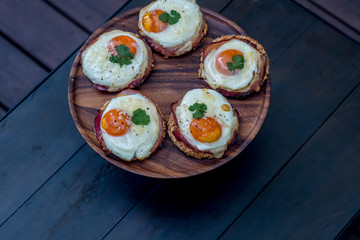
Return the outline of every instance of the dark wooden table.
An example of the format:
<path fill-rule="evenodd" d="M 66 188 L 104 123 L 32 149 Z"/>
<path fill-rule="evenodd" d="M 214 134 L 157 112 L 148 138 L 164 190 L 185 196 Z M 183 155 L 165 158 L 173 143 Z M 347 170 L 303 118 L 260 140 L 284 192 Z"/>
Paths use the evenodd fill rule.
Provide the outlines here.
<path fill-rule="evenodd" d="M 235 159 L 214 171 L 191 178 L 167 180 L 148 178 L 129 173 L 110 164 L 94 152 L 84 141 L 78 132 L 70 114 L 67 98 L 68 76 L 78 48 L 73 52 L 58 51 L 43 45 L 35 55 L 27 53 L 32 46 L 11 41 L 4 36 L 11 32 L 16 39 L 17 30 L 2 31 L 0 41 L 11 46 L 15 45 L 39 66 L 39 72 L 29 64 L 29 73 L 36 70 L 36 75 L 45 72 L 56 66 L 57 57 L 45 62 L 37 60 L 47 56 L 47 52 L 55 51 L 62 58 L 70 55 L 28 94 L 23 100 L 11 99 L 11 91 L 2 87 L 1 96 L 11 100 L 8 106 L 16 105 L 0 120 L 0 239 L 230 239 L 332 239 L 346 232 L 347 227 L 360 208 L 360 46 L 292 1 L 265 0 L 261 1 L 240 0 L 236 1 L 198 0 L 200 6 L 219 12 L 239 25 L 251 36 L 261 42 L 267 50 L 271 61 L 272 94 L 270 108 L 262 128 L 252 143 Z M 62 10 L 60 1 L 44 1 L 61 11 L 66 11 L 75 22 L 82 17 L 88 25 L 78 25 L 84 32 L 78 36 L 78 46 L 99 25 L 91 24 L 94 19 L 82 15 L 75 5 Z M 112 12 L 119 8 L 115 15 L 138 6 L 145 6 L 149 1 L 118 1 Z M 96 21 L 103 21 L 112 14 L 106 12 Z M 0 24 L 4 25 L 5 18 L 0 16 Z M 38 1 L 30 1 L 29 8 Z M 15 15 L 14 22 L 22 22 Z M 21 65 L 28 66 L 23 61 L 17 60 Z M 10 7 L 3 2 L 0 6 Z"/>

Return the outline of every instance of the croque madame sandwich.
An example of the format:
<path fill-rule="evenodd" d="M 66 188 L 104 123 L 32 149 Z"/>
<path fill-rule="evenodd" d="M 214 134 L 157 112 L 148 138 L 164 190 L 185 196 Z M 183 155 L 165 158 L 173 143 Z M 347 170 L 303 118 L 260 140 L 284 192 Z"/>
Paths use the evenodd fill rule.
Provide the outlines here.
<path fill-rule="evenodd" d="M 119 91 L 126 88 L 134 88 L 139 86 L 148 76 L 152 68 L 153 63 L 152 52 L 150 48 L 139 36 L 132 33 L 119 30 L 115 30 L 101 34 L 98 38 L 97 38 L 83 51 L 81 59 L 84 74 L 90 79 L 93 84 L 93 87 L 99 90 L 113 92 Z"/>
<path fill-rule="evenodd" d="M 96 135 L 101 147 L 105 154 L 115 159 L 119 159 L 127 161 L 142 160 L 147 158 L 159 148 L 165 136 L 165 124 L 163 120 L 163 115 L 155 103 L 147 96 L 135 90 L 128 89 L 122 91 L 109 101 L 105 103 L 103 107 L 99 111 L 95 121 L 95 127 Z"/>
<path fill-rule="evenodd" d="M 158 0 L 151 3 L 140 11 L 138 25 L 140 34 L 149 44 L 153 49 L 166 57 L 172 57 L 179 56 L 191 51 L 201 44 L 203 39 L 207 32 L 207 27 L 204 16 L 195 1 L 191 0 Z"/>
<path fill-rule="evenodd" d="M 216 39 L 206 47 L 201 55 L 201 62 L 199 72 L 199 77 L 203 78 L 203 82 L 206 86 L 219 92 L 225 96 L 234 97 L 242 97 L 261 90 L 260 88 L 263 83 L 269 76 L 269 59 L 263 46 L 255 40 L 245 36 L 239 35 L 228 35 Z"/>
<path fill-rule="evenodd" d="M 231 105 L 226 98 L 216 91 L 209 89 L 194 89 L 187 92 L 183 98 L 171 105 L 172 111 L 168 123 L 168 133 L 171 139 L 176 146 L 187 155 L 198 159 L 205 158 L 221 158 L 224 154 L 229 146 L 235 139 L 239 126 L 239 114 Z"/>

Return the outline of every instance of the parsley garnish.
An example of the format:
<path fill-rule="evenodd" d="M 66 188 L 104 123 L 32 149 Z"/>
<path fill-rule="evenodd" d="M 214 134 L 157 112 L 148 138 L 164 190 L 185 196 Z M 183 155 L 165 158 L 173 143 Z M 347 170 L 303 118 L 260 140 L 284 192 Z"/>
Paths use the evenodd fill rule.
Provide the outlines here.
<path fill-rule="evenodd" d="M 193 117 L 199 119 L 203 117 L 205 112 L 206 112 L 207 108 L 207 107 L 204 103 L 198 104 L 200 103 L 195 103 L 189 107 L 190 112 L 191 111 L 195 111 L 195 113 L 193 113 Z"/>
<path fill-rule="evenodd" d="M 235 69 L 242 69 L 244 66 L 245 59 L 244 58 L 242 55 L 238 54 L 239 55 L 235 55 L 232 57 L 232 61 L 234 62 L 227 62 L 228 69 L 231 71 L 235 71 Z"/>
<path fill-rule="evenodd" d="M 119 45 L 115 47 L 115 48 L 118 55 L 119 56 L 113 55 L 108 59 L 113 63 L 119 63 L 121 67 L 124 65 L 129 65 L 133 62 L 131 61 L 134 57 L 134 54 L 130 52 L 128 47 L 126 45 L 122 44 Z"/>
<path fill-rule="evenodd" d="M 171 25 L 176 24 L 181 17 L 180 13 L 174 10 L 172 10 L 171 9 L 170 14 L 165 12 L 160 15 L 159 14 L 159 18 L 162 22 L 166 23 L 169 23 Z"/>
<path fill-rule="evenodd" d="M 133 112 L 133 115 L 131 119 L 134 124 L 139 125 L 147 125 L 150 121 L 150 116 L 146 114 L 146 112 L 142 109 L 139 108 Z"/>

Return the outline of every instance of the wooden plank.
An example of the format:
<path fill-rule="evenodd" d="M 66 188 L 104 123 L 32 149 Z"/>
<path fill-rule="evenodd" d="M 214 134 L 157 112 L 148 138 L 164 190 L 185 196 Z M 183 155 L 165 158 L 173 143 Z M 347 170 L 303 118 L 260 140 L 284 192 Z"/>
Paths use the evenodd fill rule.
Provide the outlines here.
<path fill-rule="evenodd" d="M 350 26 L 355 30 L 359 32 L 360 32 L 360 2 L 357 0 L 344 0 L 340 1 L 336 0 L 311 0 L 311 1 L 324 9 L 333 15 L 341 20 L 346 24 Z"/>
<path fill-rule="evenodd" d="M 64 164 L 67 160 L 84 142 L 74 125 L 68 107 L 67 100 L 67 96 L 62 94 L 67 92 L 67 80 L 69 76 L 70 69 L 75 57 L 74 55 L 67 63 L 58 70 L 54 75 L 50 76 L 51 81 L 48 81 L 43 85 L 13 112 L 5 119 L 0 123 L 1 140 L 0 152 L 4 153 L 0 159 L 2 166 L 0 173 L 0 190 L 7 193 L 0 200 L 2 207 L 0 210 L 0 225 L 37 190 L 58 168 Z M 30 10 L 34 10 L 35 15 L 45 11 L 44 16 L 39 16 L 39 19 L 35 18 L 40 27 L 45 24 L 54 25 L 57 15 L 51 17 L 52 11 L 48 17 L 46 13 L 48 9 L 46 4 L 37 6 L 33 0 L 26 7 L 16 11 L 22 11 L 15 23 L 23 23 L 26 19 L 25 17 L 30 15 L 34 18 L 33 13 L 29 13 Z M 15 6 L 5 1 L 0 1 L 0 9 L 9 11 L 10 13 L 15 11 Z M 14 132 L 22 136 L 19 141 L 8 141 L 14 137 Z M 69 23 L 65 22 L 64 28 L 69 27 L 69 30 L 77 30 Z M 15 143 L 21 151 L 10 151 L 11 148 Z M 47 135 L 38 136 L 39 131 L 47 132 Z M 39 37 L 38 42 L 50 41 Z M 49 23 L 41 23 L 45 17 Z M 49 33 L 54 33 L 48 25 Z M 1 15 L 0 24 L 4 20 Z M 36 6 L 40 9 L 31 9 Z M 59 23 L 63 23 L 62 17 Z"/>
<path fill-rule="evenodd" d="M 46 0 L 53 4 L 79 23 L 85 27 L 91 32 L 95 30 L 108 19 L 111 15 L 129 0 L 105 0 L 101 1 L 95 0 L 80 0 L 76 1 L 70 0 Z"/>
<path fill-rule="evenodd" d="M 359 1 L 354 0 L 332 1 L 326 1 L 298 0 L 294 0 L 301 5 L 339 30 L 347 35 L 351 38 L 360 43 L 360 27 L 359 23 L 360 19 L 359 14 Z"/>
<path fill-rule="evenodd" d="M 201 7 L 207 8 L 214 11 L 218 12 L 224 8 L 231 0 L 225 0 L 221 1 L 215 0 L 196 0 L 197 4 Z M 152 1 L 144 0 L 132 0 L 125 6 L 124 11 L 125 11 L 138 7 L 143 6 L 143 7 L 149 4 Z"/>
<path fill-rule="evenodd" d="M 300 93 L 284 90 L 283 87 L 289 85 L 289 78 L 294 89 L 306 89 L 312 87 L 314 83 L 303 81 L 314 75 L 306 75 L 309 64 L 297 66 L 291 65 L 285 74 L 280 71 L 274 71 L 272 77 L 278 80 L 273 84 L 276 89 L 268 118 L 263 129 L 251 146 L 236 160 L 214 172 L 195 178 L 166 182 L 156 180 L 159 184 L 147 198 L 133 211 L 128 214 L 132 217 L 142 215 L 134 225 L 130 225 L 127 216 L 124 225 L 139 232 L 138 226 L 149 225 L 143 229 L 146 233 L 150 228 L 154 228 L 154 237 L 169 234 L 162 224 L 164 220 L 173 227 L 175 233 L 174 237 L 179 236 L 178 232 L 190 227 L 183 235 L 197 237 L 207 230 L 210 237 L 210 233 L 218 233 L 219 229 L 229 224 L 229 219 L 234 218 L 284 163 L 284 159 L 288 159 L 314 130 L 339 101 L 342 96 L 331 96 L 330 89 L 345 93 L 354 84 L 356 71 L 359 66 L 357 60 L 353 58 L 345 59 L 342 51 L 351 51 L 355 55 L 359 53 L 356 47 L 324 27 L 316 29 L 330 35 L 330 43 L 319 50 L 321 56 L 314 59 L 316 63 L 321 62 L 320 66 L 314 64 L 320 74 L 319 78 L 315 80 L 315 85 L 324 87 L 323 91 L 319 93 L 314 91 Z M 332 75 L 329 71 L 334 68 L 334 64 L 327 67 L 328 62 L 318 60 L 331 59 L 328 55 L 329 51 L 325 51 L 329 46 L 333 47 L 334 43 L 339 44 L 340 59 L 349 64 L 348 71 L 344 70 L 345 76 L 349 81 L 344 82 L 342 89 L 336 90 L 335 83 L 339 82 L 339 73 L 332 79 Z M 66 79 L 68 73 L 62 71 L 62 75 L 50 79 L 30 98 L 37 99 L 38 103 L 32 103 L 38 107 L 51 96 L 42 93 L 63 84 L 65 87 L 66 82 L 59 79 Z M 305 46 L 298 44 L 291 47 L 293 51 L 291 55 L 284 54 L 281 59 L 287 55 L 286 61 L 290 61 L 297 54 L 304 52 L 311 56 L 311 51 L 320 54 L 312 49 L 318 46 Z M 297 117 L 307 110 L 313 107 L 305 105 L 309 99 L 322 103 L 314 110 L 305 119 Z M 282 136 L 295 134 L 301 130 L 305 131 L 294 144 L 278 136 L 278 132 L 284 132 Z M 75 129 L 61 137 L 74 144 L 80 141 L 73 137 Z M 32 111 L 22 108 L 28 100 L 9 116 L 19 111 L 24 114 Z M 57 91 L 52 91 L 56 98 L 64 97 L 61 88 Z M 285 121 L 281 118 L 292 119 L 292 125 L 284 129 Z M 31 209 L 32 201 L 30 201 L 17 211 L 19 213 L 26 207 Z M 67 104 L 65 99 L 58 101 L 61 110 Z M 315 33 L 311 32 L 308 37 L 311 45 L 317 42 L 310 37 Z M 78 222 L 73 222 L 69 219 L 68 225 L 77 226 Z M 62 124 L 69 123 L 73 126 L 71 119 L 66 119 Z M 66 64 L 67 70 L 74 59 L 71 59 Z M 11 225 L 15 228 L 20 229 L 14 220 Z M 95 203 L 91 209 L 96 209 L 99 204 Z M 323 81 L 322 77 L 328 77 L 330 81 Z M 212 228 L 217 224 L 222 225 L 214 230 Z M 22 187 L 17 187 L 14 191 L 21 191 Z M 209 226 L 205 229 L 199 229 L 199 226 Z M 277 68 L 286 68 L 279 65 L 285 62 L 280 62 Z M 40 163 L 35 166 L 42 170 Z M 30 171 L 37 174 L 38 169 Z M 23 195 L 21 199 L 26 199 L 27 195 Z M 63 146 L 62 151 L 69 146 Z M 55 150 L 49 148 L 50 153 Z M 115 233 L 110 233 L 113 238 Z M 141 215 L 140 209 L 144 210 Z M 101 212 L 106 215 L 110 213 Z M 192 236 L 192 231 L 196 233 Z M 12 171 L 7 173 L 11 175 Z M 233 207 L 239 205 L 239 208 Z"/>
<path fill-rule="evenodd" d="M 25 6 L 23 0 L 13 0 L 11 1 L 0 1 L 0 30 L 20 46 L 46 66 L 51 69 L 58 65 L 69 53 L 86 39 L 88 34 L 83 31 L 61 15 L 43 1 L 39 0 L 28 1 Z"/>
<path fill-rule="evenodd" d="M 0 229 L 0 239 L 10 239 L 101 239 L 127 212 L 130 208 L 136 204 L 138 200 L 144 196 L 154 180 L 150 178 L 142 177 L 122 170 L 108 163 L 103 159 L 87 145 L 86 145 L 63 167 L 33 196 L 29 199 L 25 205 L 12 216 Z"/>
<path fill-rule="evenodd" d="M 237 23 L 241 27 L 253 38 L 259 41 L 266 49 L 271 61 L 275 59 L 282 54 L 282 52 L 288 48 L 288 45 L 294 41 L 314 19 L 311 15 L 294 5 L 294 3 L 290 1 L 257 1 L 239 0 L 234 2 L 224 10 L 222 14 Z"/>
<path fill-rule="evenodd" d="M 360 150 L 359 146 L 360 138 L 360 129 L 358 125 L 360 121 L 360 86 L 351 95 L 295 157 L 290 163 L 260 196 L 225 234 L 223 239 L 262 239 L 266 238 L 273 239 L 326 239 L 334 239 L 343 227 L 352 217 L 360 207 L 360 176 L 358 172 L 360 165 Z M 258 222 L 262 223 L 260 228 Z"/>
<path fill-rule="evenodd" d="M 0 157 L 0 192 L 5 193 L 1 195 L 0 202 L 0 225 L 6 219 L 22 204 L 50 177 L 85 143 L 76 129 L 70 114 L 67 102 L 67 81 L 71 66 L 74 56 L 47 81 L 36 92 L 32 94 L 14 111 L 0 122 L 0 152 L 2 153 Z"/>
<path fill-rule="evenodd" d="M 174 239 L 206 239 L 219 237 L 228 227 L 262 190 L 266 185 L 328 117 L 359 81 L 360 77 L 359 69 L 360 65 L 360 47 L 320 21 L 315 21 L 309 27 L 281 56 L 271 67 L 272 87 L 272 98 L 268 115 L 261 130 L 253 142 L 235 159 L 219 169 L 208 174 L 188 179 L 179 180 L 160 184 L 123 219 L 105 239 L 116 239 L 120 235 L 125 239 L 131 239 L 135 237 L 141 239 L 151 238 Z M 254 228 L 262 228 L 264 222 L 259 218 Z M 342 62 L 343 70 L 336 72 L 332 70 L 338 67 L 338 62 Z M 277 38 L 277 28 L 273 27 L 273 35 L 268 38 Z M 338 61 L 331 60 L 335 54 Z M 286 231 L 295 231 L 294 227 Z M 275 53 L 277 49 L 270 49 Z M 287 38 L 292 39 L 292 35 Z"/>
<path fill-rule="evenodd" d="M 353 229 L 349 228 L 350 229 L 346 229 L 344 232 L 343 231 L 341 235 L 336 238 L 336 239 L 345 240 L 360 240 L 360 234 L 359 236 L 358 231 L 354 231 Z"/>
<path fill-rule="evenodd" d="M 342 230 L 338 235 L 337 239 L 345 240 L 346 239 L 350 239 L 355 235 L 357 235 L 359 238 L 360 240 L 360 217 L 359 212 L 360 214 L 360 208 L 359 210 L 355 216 L 354 216 Z"/>
<path fill-rule="evenodd" d="M 129 1 L 125 0 L 105 0 L 100 2 L 96 0 L 85 1 L 85 0 L 76 1 L 68 0 L 46 0 L 53 4 L 84 26 L 91 31 L 93 31 L 99 27 L 114 11 L 114 9 L 118 9 L 124 4 Z M 202 7 L 208 8 L 214 11 L 220 11 L 230 0 L 223 1 L 211 0 L 198 0 L 197 3 Z M 150 1 L 144 0 L 132 0 L 124 9 L 124 11 L 140 6 L 144 6 L 150 3 Z"/>
<path fill-rule="evenodd" d="M 0 119 L 5 115 L 6 111 L 6 110 L 0 107 Z"/>
<path fill-rule="evenodd" d="M 0 35 L 0 55 L 2 56 L 0 59 L 0 86 L 1 84 L 0 93 L 0 102 L 8 108 L 12 107 L 27 94 L 29 90 L 36 86 L 46 75 L 47 71 L 42 68 L 10 43 L 2 37 Z"/>

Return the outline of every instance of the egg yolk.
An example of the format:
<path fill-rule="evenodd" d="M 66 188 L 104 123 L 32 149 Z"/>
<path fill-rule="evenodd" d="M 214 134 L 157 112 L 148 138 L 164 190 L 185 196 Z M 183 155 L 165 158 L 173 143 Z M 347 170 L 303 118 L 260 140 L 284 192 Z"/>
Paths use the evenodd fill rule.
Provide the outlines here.
<path fill-rule="evenodd" d="M 122 44 L 128 47 L 130 52 L 134 54 L 134 55 L 136 54 L 138 45 L 136 41 L 132 38 L 131 37 L 122 35 L 123 36 L 118 36 L 112 39 L 108 44 L 108 48 L 109 52 L 113 55 L 118 55 L 115 47 L 120 45 Z"/>
<path fill-rule="evenodd" d="M 122 111 L 118 109 L 113 109 L 105 113 L 101 121 L 101 125 L 104 130 L 110 135 L 115 136 L 121 136 L 127 133 L 127 132 L 130 128 L 130 119 L 128 115 Z"/>
<path fill-rule="evenodd" d="M 165 11 L 159 10 L 153 10 L 149 12 L 148 12 L 143 16 L 142 21 L 142 25 L 145 31 L 150 32 L 156 33 L 164 31 L 168 26 L 168 23 L 165 23 L 160 20 L 159 17 Z"/>
<path fill-rule="evenodd" d="M 229 49 L 222 52 L 216 57 L 215 66 L 218 71 L 219 72 L 225 75 L 229 75 L 230 76 L 235 74 L 235 71 L 230 71 L 228 68 L 227 63 L 230 62 L 232 63 L 233 61 L 232 59 L 234 55 L 239 55 L 243 56 L 243 53 L 237 50 L 233 49 Z"/>
<path fill-rule="evenodd" d="M 223 104 L 222 106 L 221 104 L 221 109 L 226 112 L 229 112 L 230 110 L 230 106 L 227 104 Z"/>
<path fill-rule="evenodd" d="M 211 143 L 216 141 L 220 138 L 222 134 L 222 130 L 221 126 L 217 120 L 213 118 L 207 117 L 202 117 L 204 118 L 197 119 L 193 119 L 191 123 L 190 124 L 190 131 L 193 137 L 198 141 L 204 143 Z"/>

